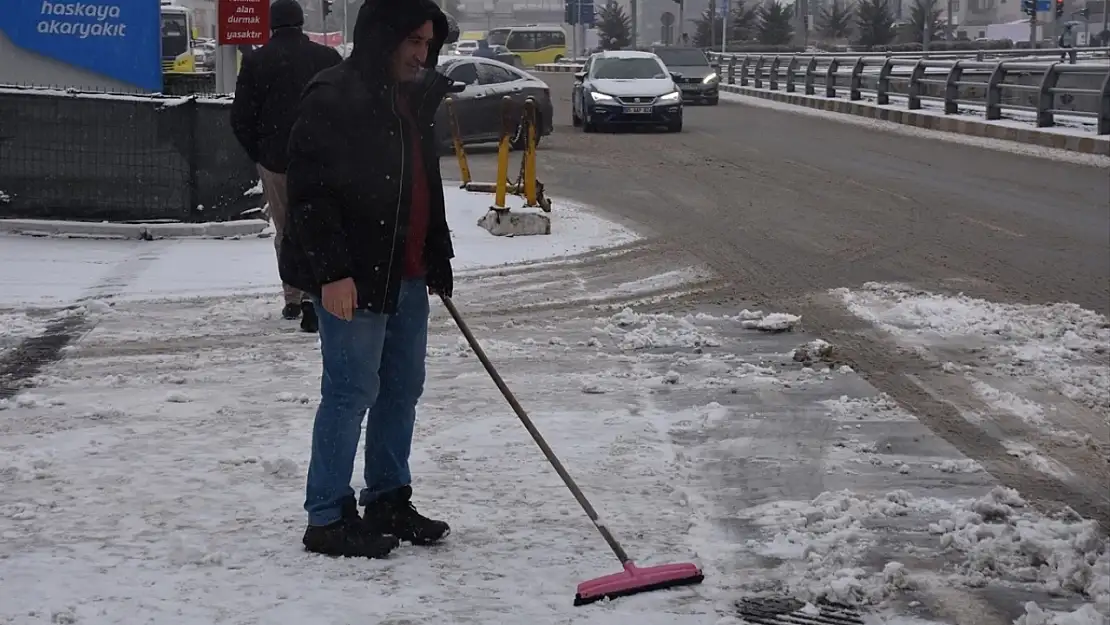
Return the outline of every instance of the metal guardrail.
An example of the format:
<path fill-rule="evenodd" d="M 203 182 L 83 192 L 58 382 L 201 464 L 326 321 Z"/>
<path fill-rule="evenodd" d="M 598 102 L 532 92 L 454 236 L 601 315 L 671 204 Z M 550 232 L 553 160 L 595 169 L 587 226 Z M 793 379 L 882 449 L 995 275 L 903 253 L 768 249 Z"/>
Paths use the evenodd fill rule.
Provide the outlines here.
<path fill-rule="evenodd" d="M 1110 59 L 1110 47 L 1081 47 L 1077 48 L 979 49 L 973 50 L 917 51 L 895 52 L 811 52 L 781 53 L 780 57 L 795 54 L 800 56 L 821 58 L 836 57 L 877 56 L 899 58 L 918 58 L 941 59 L 964 58 L 977 60 L 1030 57 L 1044 57 L 1046 62 L 1058 59 L 1069 52 L 1075 51 L 1080 59 Z M 725 63 L 729 57 L 758 56 L 759 52 L 748 52 L 724 53 L 706 50 L 707 56 L 715 62 Z M 762 53 L 768 57 L 775 53 Z"/>
<path fill-rule="evenodd" d="M 730 54 L 723 68 L 726 83 L 777 90 L 784 84 L 786 92 L 797 92 L 799 80 L 805 95 L 817 95 L 818 86 L 823 87 L 824 97 L 837 98 L 842 91 L 847 91 L 849 100 L 858 101 L 864 98 L 864 91 L 873 91 L 878 105 L 889 105 L 891 95 L 906 96 L 908 110 L 920 110 L 925 100 L 942 101 L 945 115 L 958 114 L 960 105 L 984 106 L 986 120 L 1001 120 L 1005 110 L 1034 112 L 1036 127 L 1054 127 L 1058 114 L 1095 119 L 1097 135 L 1110 135 L 1110 64 L 1086 62 L 1073 64 L 1020 61 L 980 61 L 965 59 L 935 59 L 920 56 L 772 55 L 752 55 Z M 1086 77 L 1098 86 L 1092 88 L 1060 86 L 1061 77 Z M 1066 110 L 1057 108 L 1057 96 L 1069 97 L 1073 102 L 1091 102 L 1091 107 Z M 1006 102 L 1006 96 L 1016 93 L 1033 94 L 1032 105 Z M 1012 76 L 1033 77 L 1035 84 L 1007 83 L 1006 79 Z M 967 94 L 975 89 L 984 91 L 981 99 L 968 98 Z M 928 87 L 940 87 L 941 96 L 927 94 Z M 898 84 L 907 85 L 904 92 L 891 89 Z"/>

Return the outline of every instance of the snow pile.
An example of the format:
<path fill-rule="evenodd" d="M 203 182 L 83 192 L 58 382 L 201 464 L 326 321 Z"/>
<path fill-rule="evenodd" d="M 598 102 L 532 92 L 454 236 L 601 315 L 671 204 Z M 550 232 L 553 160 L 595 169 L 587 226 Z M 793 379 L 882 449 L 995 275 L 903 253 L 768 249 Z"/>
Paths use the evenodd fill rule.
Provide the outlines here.
<path fill-rule="evenodd" d="M 2 353 L 6 345 L 10 343 L 13 347 L 19 340 L 39 335 L 45 331 L 48 319 L 40 316 L 30 316 L 22 312 L 0 313 L 0 353 Z"/>
<path fill-rule="evenodd" d="M 934 500 L 914 499 L 909 493 L 899 490 L 877 497 L 864 496 L 850 491 L 825 492 L 810 502 L 776 502 L 752 509 L 747 516 L 754 524 L 774 527 L 774 536 L 768 542 L 749 541 L 749 545 L 764 555 L 787 559 L 785 578 L 792 594 L 800 601 L 828 601 L 849 605 L 876 605 L 904 589 L 912 588 L 913 583 L 900 563 L 889 561 L 879 573 L 860 567 L 860 561 L 877 540 L 872 527 L 876 519 L 904 516 L 936 506 Z"/>
<path fill-rule="evenodd" d="M 617 340 L 619 348 L 623 350 L 639 350 L 655 348 L 689 348 L 718 347 L 721 343 L 717 338 L 695 323 L 696 318 L 690 315 L 679 317 L 668 314 L 640 314 L 627 307 L 623 310 L 611 316 L 605 326 L 596 330 Z"/>
<path fill-rule="evenodd" d="M 819 361 L 827 361 L 831 360 L 834 351 L 832 345 L 821 339 L 815 339 L 794 349 L 791 355 L 793 360 L 807 365 L 811 365 Z"/>
<path fill-rule="evenodd" d="M 991 579 L 1035 583 L 1056 594 L 1079 593 L 1107 612 L 1110 600 L 1110 545 L 1096 522 L 1082 519 L 1072 512 L 1048 518 L 1035 514 L 1015 490 L 998 486 L 986 495 L 957 510 L 951 517 L 930 525 L 929 532 L 940 535 L 941 547 L 962 554 L 963 562 L 960 569 L 966 583 L 972 586 L 983 586 Z"/>
<path fill-rule="evenodd" d="M 1014 490 L 998 486 L 978 499 L 950 500 L 913 496 L 902 489 L 879 495 L 866 495 L 850 491 L 826 492 L 809 502 L 774 502 L 750 509 L 743 516 L 750 524 L 767 529 L 766 539 L 748 541 L 748 547 L 759 554 L 785 560 L 778 574 L 798 601 L 830 601 L 850 605 L 879 605 L 903 590 L 915 588 L 914 578 L 900 562 L 888 561 L 880 572 L 862 564 L 874 556 L 883 528 L 910 524 L 926 526 L 946 554 L 958 557 L 955 580 L 976 588 L 994 579 L 1003 583 L 1033 585 L 1055 595 L 1084 597 L 1101 613 L 1110 612 L 1110 548 L 1095 522 L 1081 519 L 1071 511 L 1049 518 L 1034 512 Z"/>
<path fill-rule="evenodd" d="M 1087 604 L 1071 612 L 1044 611 L 1036 602 L 1029 601 L 1024 604 L 1025 613 L 1014 621 L 1014 625 L 1108 625 L 1110 618 L 1100 612 L 1091 604 Z"/>
<path fill-rule="evenodd" d="M 903 339 L 946 344 L 964 349 L 980 348 L 990 359 L 996 372 L 1015 377 L 1034 376 L 1069 398 L 1100 414 L 1110 423 L 1110 405 L 1105 400 L 1110 394 L 1110 324 L 1104 316 L 1069 303 L 1059 303 L 1046 306 L 993 303 L 961 294 L 954 296 L 940 295 L 903 286 L 866 283 L 861 290 L 833 289 L 832 294 L 840 298 L 854 314 Z"/>
<path fill-rule="evenodd" d="M 801 317 L 785 313 L 774 313 L 766 314 L 762 311 L 753 311 L 745 309 L 731 319 L 739 322 L 744 329 L 752 329 L 769 332 L 780 332 L 791 331 L 800 323 Z"/>
<path fill-rule="evenodd" d="M 881 393 L 875 397 L 865 398 L 856 398 L 845 395 L 833 400 L 823 400 L 818 402 L 829 410 L 832 418 L 838 421 L 916 421 L 916 418 L 906 411 L 893 399 L 886 393 Z"/>
<path fill-rule="evenodd" d="M 1099 448 L 1099 441 L 1092 435 L 1079 433 L 1058 427 L 1045 412 L 1045 408 L 1038 404 L 1013 393 L 997 389 L 990 385 L 967 375 L 973 390 L 986 404 L 999 411 L 1014 415 L 1027 424 L 1053 436 L 1060 442 L 1076 446 L 1086 446 L 1096 450 Z"/>
<path fill-rule="evenodd" d="M 976 473 L 984 470 L 978 462 L 965 458 L 963 459 L 949 459 L 933 465 L 932 468 L 941 472 L 954 474 L 959 473 Z"/>

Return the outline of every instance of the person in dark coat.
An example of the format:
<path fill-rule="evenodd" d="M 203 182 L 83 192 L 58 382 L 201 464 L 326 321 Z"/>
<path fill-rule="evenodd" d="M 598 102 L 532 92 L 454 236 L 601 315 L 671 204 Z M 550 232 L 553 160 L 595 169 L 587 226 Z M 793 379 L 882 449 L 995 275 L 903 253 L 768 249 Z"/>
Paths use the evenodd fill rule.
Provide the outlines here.
<path fill-rule="evenodd" d="M 498 55 L 490 46 L 488 39 L 482 39 L 478 40 L 476 49 L 471 56 L 485 58 L 496 58 Z"/>
<path fill-rule="evenodd" d="M 306 88 L 290 139 L 288 177 L 290 217 L 279 265 L 283 280 L 310 294 L 317 304 L 323 368 L 320 403 L 315 417 L 305 502 L 309 523 L 302 540 L 307 551 L 338 556 L 384 557 L 403 540 L 418 545 L 433 544 L 449 534 L 449 524 L 422 516 L 413 505 L 409 459 L 417 404 L 424 388 L 430 293 L 451 296 L 453 247 L 445 215 L 443 189 L 436 143 L 435 114 L 453 82 L 435 70 L 438 54 L 448 34 L 447 19 L 433 0 L 367 0 L 358 11 L 352 54 L 339 65 L 320 73 Z M 363 490 L 357 503 L 350 483 L 364 414 L 366 434 Z M 360 518 L 357 505 L 366 507 Z"/>
<path fill-rule="evenodd" d="M 288 158 L 287 146 L 301 93 L 310 80 L 322 70 L 337 65 L 342 59 L 336 50 L 310 41 L 302 31 L 304 12 L 296 0 L 277 0 L 271 6 L 271 37 L 268 43 L 244 56 L 238 76 L 235 96 L 231 112 L 231 123 L 234 134 L 257 168 L 263 188 L 263 195 L 275 228 L 274 244 L 279 258 L 287 217 L 286 171 Z M 286 283 L 283 287 L 284 300 L 283 317 L 290 320 L 301 316 L 301 330 L 315 332 L 317 328 L 316 314 L 309 299 L 298 289 Z"/>

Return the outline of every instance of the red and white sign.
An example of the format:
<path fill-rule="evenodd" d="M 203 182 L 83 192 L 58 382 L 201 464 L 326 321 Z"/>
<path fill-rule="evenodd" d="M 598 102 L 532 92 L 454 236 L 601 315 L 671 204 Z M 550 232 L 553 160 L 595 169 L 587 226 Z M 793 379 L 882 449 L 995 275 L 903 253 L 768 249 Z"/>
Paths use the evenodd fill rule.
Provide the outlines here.
<path fill-rule="evenodd" d="M 218 45 L 263 45 L 269 40 L 270 30 L 270 0 L 219 0 L 218 9 Z"/>
<path fill-rule="evenodd" d="M 305 34 L 311 41 L 331 47 L 339 47 L 343 42 L 342 31 L 335 31 L 324 33 L 305 31 Z"/>

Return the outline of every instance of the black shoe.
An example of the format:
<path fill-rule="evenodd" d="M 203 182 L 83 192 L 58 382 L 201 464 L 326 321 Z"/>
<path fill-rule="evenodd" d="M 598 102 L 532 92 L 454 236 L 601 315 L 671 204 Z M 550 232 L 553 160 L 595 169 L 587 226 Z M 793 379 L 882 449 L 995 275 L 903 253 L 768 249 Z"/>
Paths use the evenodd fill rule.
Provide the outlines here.
<path fill-rule="evenodd" d="M 344 502 L 343 517 L 338 521 L 326 526 L 309 526 L 306 530 L 302 542 L 306 551 L 336 557 L 384 558 L 399 545 L 399 541 L 395 536 L 368 533 L 359 518 L 354 499 L 348 503 Z"/>
<path fill-rule="evenodd" d="M 387 534 L 416 545 L 428 545 L 438 542 L 449 535 L 450 527 L 446 522 L 430 519 L 419 514 L 410 501 L 412 490 L 410 486 L 405 486 L 382 496 L 377 500 L 366 506 L 363 519 L 364 527 L 368 534 Z"/>
<path fill-rule="evenodd" d="M 284 320 L 293 320 L 299 318 L 301 315 L 301 305 L 298 303 L 287 303 L 283 308 L 281 314 Z"/>
<path fill-rule="evenodd" d="M 312 333 L 318 332 L 318 321 L 312 302 L 305 301 L 300 304 L 301 316 L 301 320 L 300 327 L 302 331 Z"/>

